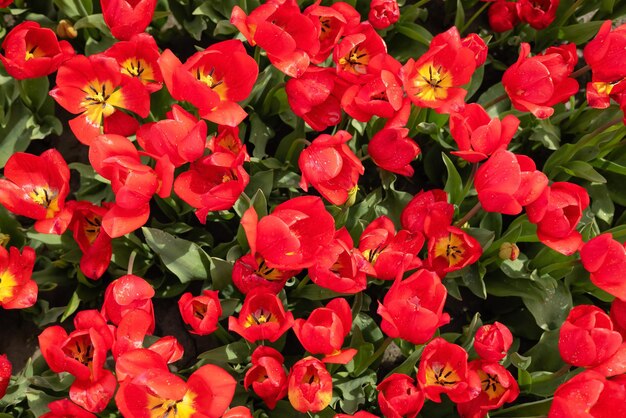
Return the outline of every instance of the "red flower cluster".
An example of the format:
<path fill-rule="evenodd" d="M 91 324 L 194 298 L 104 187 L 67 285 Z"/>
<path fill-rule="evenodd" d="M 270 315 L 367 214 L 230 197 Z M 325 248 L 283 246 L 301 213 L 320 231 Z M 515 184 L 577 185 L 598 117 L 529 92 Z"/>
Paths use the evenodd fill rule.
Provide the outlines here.
<path fill-rule="evenodd" d="M 520 22 L 527 23 L 532 27 L 539 30 L 550 26 L 555 19 L 560 0 L 482 0 L 484 1 L 493 2 L 488 11 L 489 24 L 494 32 L 503 32 L 511 30 Z"/>

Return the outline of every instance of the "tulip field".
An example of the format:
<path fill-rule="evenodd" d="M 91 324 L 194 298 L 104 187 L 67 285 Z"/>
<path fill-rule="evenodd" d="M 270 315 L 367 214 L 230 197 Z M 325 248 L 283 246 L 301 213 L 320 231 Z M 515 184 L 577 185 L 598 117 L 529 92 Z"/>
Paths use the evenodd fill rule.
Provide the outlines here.
<path fill-rule="evenodd" d="M 626 411 L 626 2 L 613 0 L 0 0 L 0 418 L 350 418 L 621 418 Z"/>

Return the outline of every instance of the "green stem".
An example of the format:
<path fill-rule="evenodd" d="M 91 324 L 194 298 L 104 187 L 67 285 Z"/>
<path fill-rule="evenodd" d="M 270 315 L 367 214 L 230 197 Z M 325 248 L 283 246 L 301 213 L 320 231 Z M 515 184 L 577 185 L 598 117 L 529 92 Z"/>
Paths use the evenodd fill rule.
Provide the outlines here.
<path fill-rule="evenodd" d="M 261 53 L 261 49 L 258 45 L 257 47 L 256 45 L 254 53 L 254 58 L 258 66 L 260 66 Z"/>
<path fill-rule="evenodd" d="M 305 278 L 300 281 L 296 288 L 294 292 L 297 294 L 300 290 L 304 288 L 304 287 L 310 280 L 309 276 L 307 275 Z"/>
<path fill-rule="evenodd" d="M 224 329 L 222 325 L 218 323 L 218 327 L 214 333 L 213 334 L 220 342 L 226 345 L 232 343 L 233 339 L 231 335 Z"/>
<path fill-rule="evenodd" d="M 371 159 L 371 157 L 368 153 L 368 155 L 366 155 L 360 158 L 360 160 L 361 162 Z"/>
<path fill-rule="evenodd" d="M 471 172 L 469 178 L 466 183 L 463 190 L 463 198 L 467 197 L 467 195 L 469 191 L 473 185 L 474 178 L 478 168 L 478 163 L 473 163 L 472 166 Z"/>
<path fill-rule="evenodd" d="M 367 369 L 370 365 L 374 363 L 378 358 L 382 356 L 387 348 L 391 343 L 394 339 L 390 337 L 387 337 L 379 347 L 373 354 L 364 364 L 362 367 L 363 370 Z"/>
<path fill-rule="evenodd" d="M 130 254 L 129 258 L 127 270 L 127 274 L 130 275 L 131 275 L 133 271 L 134 263 L 137 253 L 134 249 Z"/>
<path fill-rule="evenodd" d="M 455 226 L 460 228 L 461 227 L 473 217 L 482 207 L 480 202 L 478 202 L 475 206 L 466 213 L 455 225 Z"/>
<path fill-rule="evenodd" d="M 421 6 L 425 5 L 431 1 L 429 0 L 420 0 L 415 6 L 416 8 L 420 8 Z"/>
<path fill-rule="evenodd" d="M 32 99 L 29 97 L 25 89 L 23 83 L 25 82 L 22 80 L 17 80 L 16 78 L 16 84 L 18 88 L 21 100 L 25 105 L 29 109 L 33 110 L 33 114 L 35 109 L 32 109 L 33 105 Z"/>
<path fill-rule="evenodd" d="M 590 70 L 590 66 L 589 65 L 585 65 L 585 66 L 571 73 L 570 77 L 572 78 L 576 78 L 586 73 Z"/>
<path fill-rule="evenodd" d="M 466 23 L 460 31 L 462 35 L 469 27 L 474 21 L 490 4 L 491 3 L 484 3 L 482 7 L 476 11 Z"/>
<path fill-rule="evenodd" d="M 85 17 L 89 15 L 82 2 L 82 0 L 74 0 L 74 3 L 81 16 L 81 17 Z"/>
<path fill-rule="evenodd" d="M 483 106 L 485 110 L 504 100 L 509 96 L 505 93 L 503 95 L 499 96 L 488 102 Z"/>

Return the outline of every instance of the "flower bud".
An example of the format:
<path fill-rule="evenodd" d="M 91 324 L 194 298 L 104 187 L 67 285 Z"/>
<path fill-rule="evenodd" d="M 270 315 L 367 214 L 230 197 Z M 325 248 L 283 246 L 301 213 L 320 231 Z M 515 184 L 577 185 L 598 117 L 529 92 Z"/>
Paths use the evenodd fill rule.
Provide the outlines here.
<path fill-rule="evenodd" d="M 500 246 L 499 253 L 499 258 L 503 260 L 508 260 L 515 261 L 519 257 L 520 251 L 517 245 L 514 243 L 505 242 Z"/>
<path fill-rule="evenodd" d="M 61 38 L 72 39 L 76 38 L 78 34 L 77 30 L 74 27 L 71 22 L 65 19 L 62 19 L 57 26 L 56 31 L 57 35 Z"/>

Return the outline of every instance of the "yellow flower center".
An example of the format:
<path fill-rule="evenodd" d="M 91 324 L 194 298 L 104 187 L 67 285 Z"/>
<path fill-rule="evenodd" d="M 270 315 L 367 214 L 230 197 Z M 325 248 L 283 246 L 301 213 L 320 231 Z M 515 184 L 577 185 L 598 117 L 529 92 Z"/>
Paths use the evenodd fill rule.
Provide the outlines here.
<path fill-rule="evenodd" d="M 278 322 L 278 320 L 271 312 L 267 311 L 266 312 L 263 308 L 259 308 L 258 310 L 251 314 L 246 318 L 246 322 L 244 326 L 246 328 L 250 327 L 254 325 L 259 325 L 272 322 Z"/>
<path fill-rule="evenodd" d="M 448 259 L 449 266 L 454 266 L 462 261 L 465 251 L 464 243 L 458 235 L 450 234 L 451 235 L 439 238 L 435 246 L 435 257 L 444 257 Z"/>
<path fill-rule="evenodd" d="M 148 409 L 150 418 L 191 418 L 194 413 L 196 412 L 192 405 L 195 395 L 188 391 L 185 395 L 182 401 L 178 401 L 166 399 L 162 399 L 148 394 Z"/>
<path fill-rule="evenodd" d="M 223 80 L 219 80 L 215 75 L 214 77 L 215 71 L 214 67 L 208 71 L 204 68 L 197 67 L 195 70 L 195 78 L 205 84 L 219 95 L 221 99 L 226 99 L 226 89 Z"/>
<path fill-rule="evenodd" d="M 350 72 L 357 75 L 365 74 L 367 71 L 367 66 L 369 62 L 370 57 L 367 51 L 359 46 L 356 46 L 345 56 L 339 59 L 339 64 L 344 71 Z"/>
<path fill-rule="evenodd" d="M 88 217 L 85 218 L 85 222 L 83 225 L 83 230 L 90 244 L 92 244 L 100 233 L 101 225 L 101 217 L 95 215 L 90 218 Z"/>
<path fill-rule="evenodd" d="M 130 76 L 139 78 L 141 82 L 145 84 L 154 81 L 154 74 L 151 66 L 141 59 L 134 58 L 130 58 L 123 63 L 122 68 L 122 73 Z"/>
<path fill-rule="evenodd" d="M 435 68 L 431 62 L 421 67 L 418 71 L 418 75 L 414 81 L 414 85 L 417 89 L 416 96 L 425 101 L 429 101 L 444 100 L 448 95 L 447 89 L 453 86 L 452 81 L 452 76 L 440 66 Z"/>
<path fill-rule="evenodd" d="M 0 304 L 14 297 L 15 291 L 16 286 L 17 288 L 17 282 L 15 276 L 7 270 L 0 273 Z"/>
<path fill-rule="evenodd" d="M 125 107 L 122 92 L 118 89 L 114 89 L 112 83 L 108 81 L 102 82 L 98 80 L 94 80 L 82 89 L 86 95 L 81 105 L 85 109 L 85 113 L 89 121 L 95 126 L 102 126 L 104 118 L 110 116 L 116 111 L 116 107 Z"/>
<path fill-rule="evenodd" d="M 426 381 L 427 385 L 451 386 L 461 381 L 461 379 L 454 369 L 447 363 L 445 364 L 437 363 L 433 363 L 426 371 Z"/>
<path fill-rule="evenodd" d="M 47 209 L 46 219 L 53 218 L 58 211 L 59 211 L 58 192 L 57 192 L 46 187 L 36 187 L 28 194 L 32 201 L 37 204 L 42 206 Z"/>
<path fill-rule="evenodd" d="M 491 375 L 479 369 L 478 374 L 481 380 L 482 389 L 487 395 L 490 400 L 495 399 L 501 397 L 506 390 L 500 383 L 498 379 L 497 375 Z"/>

